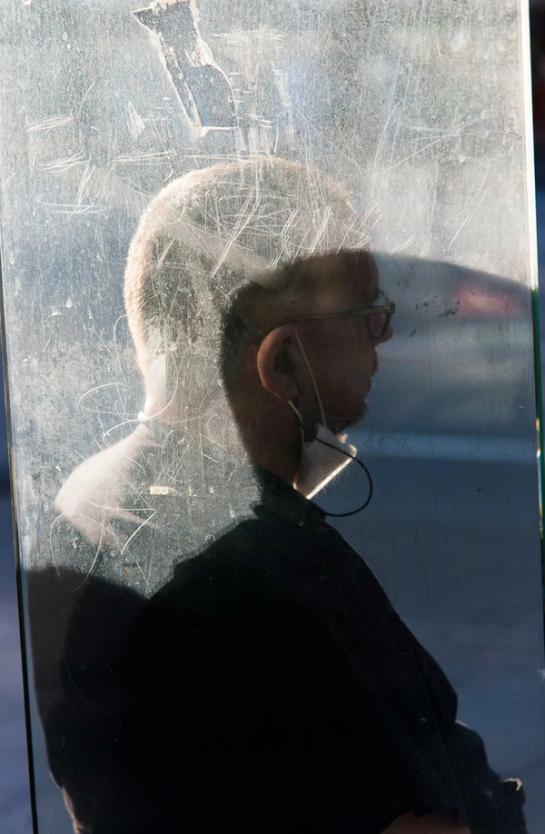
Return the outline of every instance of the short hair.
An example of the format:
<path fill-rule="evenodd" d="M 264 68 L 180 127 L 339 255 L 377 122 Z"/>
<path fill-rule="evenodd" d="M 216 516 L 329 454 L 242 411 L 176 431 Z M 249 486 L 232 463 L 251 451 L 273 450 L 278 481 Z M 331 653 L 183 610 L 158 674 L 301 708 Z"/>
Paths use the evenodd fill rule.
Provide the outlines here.
<path fill-rule="evenodd" d="M 328 297 L 328 290 L 342 287 L 345 291 L 366 281 L 372 298 L 378 291 L 378 270 L 368 248 L 326 253 L 298 259 L 281 267 L 273 275 L 260 276 L 244 285 L 233 294 L 222 316 L 222 336 L 220 358 L 221 371 L 228 395 L 232 397 L 241 374 L 246 351 L 250 344 L 257 343 L 272 329 L 284 320 L 291 319 L 321 311 L 320 298 Z"/>
<path fill-rule="evenodd" d="M 186 390 L 197 396 L 201 404 L 206 390 L 214 390 L 212 376 L 219 380 L 220 345 L 224 314 L 234 296 L 259 275 L 278 273 L 290 265 L 321 253 L 364 248 L 368 242 L 363 219 L 353 208 L 348 194 L 340 184 L 313 166 L 277 158 L 261 158 L 225 163 L 196 170 L 174 180 L 157 195 L 142 216 L 129 250 L 125 274 L 125 302 L 129 326 L 135 344 L 138 362 L 144 377 L 155 358 L 162 355 L 174 355 L 186 377 Z"/>

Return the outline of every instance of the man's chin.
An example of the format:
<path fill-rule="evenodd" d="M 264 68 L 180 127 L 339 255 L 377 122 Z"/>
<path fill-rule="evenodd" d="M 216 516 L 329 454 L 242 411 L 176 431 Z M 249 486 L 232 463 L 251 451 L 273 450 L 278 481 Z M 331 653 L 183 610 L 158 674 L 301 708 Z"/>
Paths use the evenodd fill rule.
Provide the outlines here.
<path fill-rule="evenodd" d="M 352 415 L 351 417 L 341 418 L 334 423 L 332 427 L 334 433 L 338 435 L 350 428 L 360 425 L 364 420 L 367 415 L 368 405 L 366 401 L 364 401 L 357 414 Z"/>

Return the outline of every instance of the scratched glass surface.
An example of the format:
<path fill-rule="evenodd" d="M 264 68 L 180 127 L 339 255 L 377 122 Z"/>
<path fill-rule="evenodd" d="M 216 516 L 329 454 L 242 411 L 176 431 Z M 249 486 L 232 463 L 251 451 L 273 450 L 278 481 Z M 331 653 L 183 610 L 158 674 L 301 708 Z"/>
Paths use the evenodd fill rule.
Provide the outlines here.
<path fill-rule="evenodd" d="M 364 420 L 348 429 L 348 439 L 372 473 L 373 499 L 363 512 L 330 521 L 370 565 L 399 614 L 446 671 L 459 696 L 459 717 L 482 735 L 492 767 L 502 776 L 524 780 L 528 832 L 539 834 L 545 823 L 544 678 L 532 298 L 535 282 L 530 178 L 526 6 L 522 0 L 271 0 L 267 5 L 249 0 L 166 0 L 141 9 L 135 0 L 3 0 L 0 141 L 2 196 L 2 271 L 15 507 L 23 585 L 36 812 L 40 834 L 68 832 L 86 812 L 64 775 L 60 742 L 48 717 L 63 707 L 67 633 L 72 635 L 70 663 L 93 669 L 99 655 L 114 656 L 125 619 L 168 580 L 177 561 L 202 549 L 248 512 L 257 492 L 250 458 L 228 403 L 218 360 L 222 338 L 222 310 L 239 286 L 259 274 L 267 286 L 282 265 L 330 252 L 372 250 L 381 286 L 396 305 L 393 337 L 378 349 L 379 363 Z M 364 502 L 370 486 L 361 468 L 350 465 L 314 497 L 329 512 L 347 513 Z M 131 591 L 126 601 L 89 622 L 76 606 L 92 579 Z M 185 276 L 176 301 L 152 284 L 156 275 L 169 287 Z M 145 270 L 153 288 L 146 296 L 139 281 Z"/>

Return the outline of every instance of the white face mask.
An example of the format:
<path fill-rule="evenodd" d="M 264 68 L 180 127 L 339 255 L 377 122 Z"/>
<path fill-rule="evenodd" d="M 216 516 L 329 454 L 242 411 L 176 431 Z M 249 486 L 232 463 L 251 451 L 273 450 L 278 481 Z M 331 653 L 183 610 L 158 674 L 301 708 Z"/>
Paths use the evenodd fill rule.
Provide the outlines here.
<path fill-rule="evenodd" d="M 357 448 L 346 442 L 346 436 L 337 436 L 322 424 L 317 424 L 315 438 L 308 441 L 304 440 L 304 433 L 301 428 L 303 437 L 300 464 L 293 486 L 307 498 L 311 499 L 353 462 L 357 454 Z M 295 411 L 294 405 L 290 404 Z"/>

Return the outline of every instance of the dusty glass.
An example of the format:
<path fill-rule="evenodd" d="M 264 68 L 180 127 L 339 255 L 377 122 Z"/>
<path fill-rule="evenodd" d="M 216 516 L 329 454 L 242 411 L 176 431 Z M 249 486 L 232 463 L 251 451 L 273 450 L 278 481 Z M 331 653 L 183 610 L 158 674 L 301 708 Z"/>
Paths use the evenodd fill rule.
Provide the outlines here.
<path fill-rule="evenodd" d="M 0 153 L 2 172 L 2 275 L 14 495 L 21 578 L 36 823 L 39 832 L 171 830 L 198 823 L 207 831 L 229 819 L 258 830 L 354 830 L 383 831 L 406 814 L 427 815 L 479 831 L 539 833 L 545 823 L 544 678 L 533 300 L 536 288 L 528 90 L 527 8 L 523 0 L 273 0 L 269 1 L 165 0 L 140 9 L 133 0 L 3 0 Z"/>

